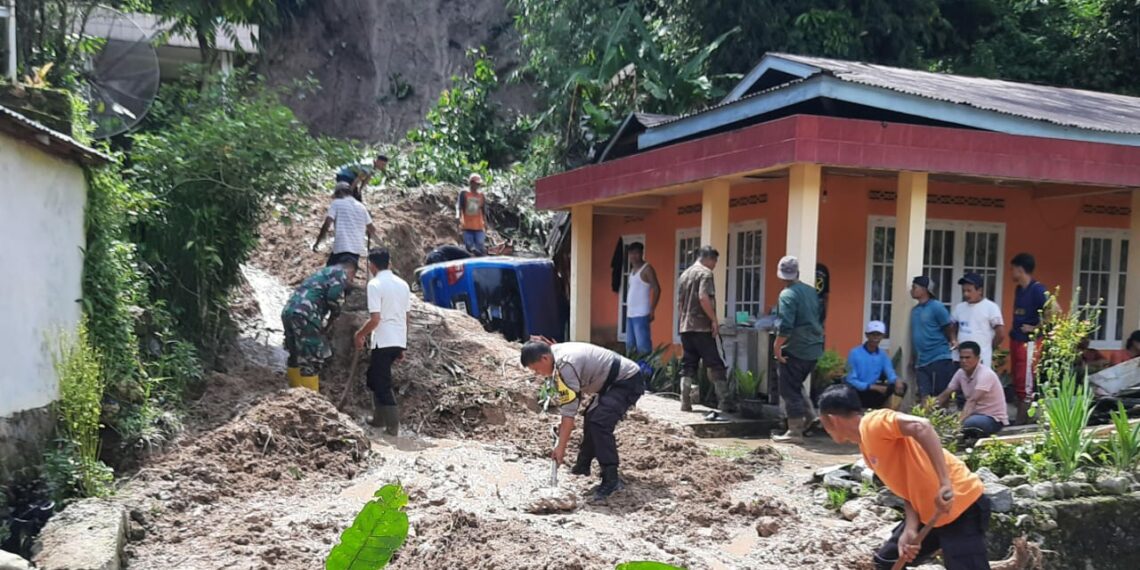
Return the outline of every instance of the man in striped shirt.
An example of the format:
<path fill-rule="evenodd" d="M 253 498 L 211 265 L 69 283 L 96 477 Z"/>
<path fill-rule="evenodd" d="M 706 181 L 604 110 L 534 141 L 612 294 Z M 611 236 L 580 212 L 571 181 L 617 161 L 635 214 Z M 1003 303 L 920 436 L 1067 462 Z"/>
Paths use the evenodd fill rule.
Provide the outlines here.
<path fill-rule="evenodd" d="M 332 250 L 325 266 L 330 266 L 350 261 L 353 267 L 357 266 L 360 257 L 366 253 L 367 249 L 366 235 L 377 240 L 375 228 L 367 208 L 360 202 L 352 197 L 350 185 L 345 182 L 338 182 L 335 188 L 334 198 L 317 238 L 312 247 L 314 252 L 327 233 L 330 227 L 335 225 L 334 240 Z"/>

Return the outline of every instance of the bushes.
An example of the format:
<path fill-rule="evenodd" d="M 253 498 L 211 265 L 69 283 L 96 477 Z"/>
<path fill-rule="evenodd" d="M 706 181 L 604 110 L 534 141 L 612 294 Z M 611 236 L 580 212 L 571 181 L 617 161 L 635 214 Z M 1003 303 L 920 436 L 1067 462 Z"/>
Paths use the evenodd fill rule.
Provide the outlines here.
<path fill-rule="evenodd" d="M 257 78 L 212 78 L 203 92 L 167 91 L 163 95 L 181 101 L 182 116 L 166 110 L 163 129 L 133 136 L 131 183 L 153 195 L 157 204 L 140 221 L 135 235 L 154 295 L 166 304 L 179 331 L 202 348 L 215 349 L 225 330 L 229 291 L 240 282 L 239 266 L 247 260 L 257 243 L 257 228 L 280 198 L 307 190 L 313 180 L 327 176 L 332 165 L 345 156 L 346 146 L 310 137 L 288 108 L 280 102 L 280 92 L 266 88 Z"/>
<path fill-rule="evenodd" d="M 60 334 L 54 365 L 58 377 L 60 397 L 57 403 L 58 419 L 58 447 L 47 452 L 45 458 L 45 473 L 50 492 L 57 500 L 73 496 L 101 496 L 107 494 L 112 477 L 112 471 L 99 460 L 100 441 L 99 432 L 104 380 L 100 354 L 90 343 L 86 323 L 81 323 L 74 335 Z"/>

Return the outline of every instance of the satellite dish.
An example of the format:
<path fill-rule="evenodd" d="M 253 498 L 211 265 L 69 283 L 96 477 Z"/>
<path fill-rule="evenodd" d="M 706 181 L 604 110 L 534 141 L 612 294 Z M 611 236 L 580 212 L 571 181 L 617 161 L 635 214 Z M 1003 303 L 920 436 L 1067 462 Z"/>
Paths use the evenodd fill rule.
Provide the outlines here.
<path fill-rule="evenodd" d="M 98 47 L 90 57 L 81 76 L 84 83 L 89 107 L 89 117 L 95 125 L 94 138 L 102 139 L 126 132 L 140 122 L 146 114 L 157 94 L 160 76 L 157 54 L 149 36 L 138 25 L 122 12 L 99 5 L 91 13 L 82 30 L 83 38 L 99 38 Z"/>

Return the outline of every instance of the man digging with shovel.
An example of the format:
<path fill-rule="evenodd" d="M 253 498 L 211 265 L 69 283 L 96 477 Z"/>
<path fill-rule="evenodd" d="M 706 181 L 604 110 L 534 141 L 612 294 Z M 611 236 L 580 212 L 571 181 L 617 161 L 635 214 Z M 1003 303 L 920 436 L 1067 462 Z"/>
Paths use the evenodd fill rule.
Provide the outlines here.
<path fill-rule="evenodd" d="M 857 392 L 849 385 L 833 385 L 824 391 L 819 400 L 819 411 L 824 428 L 836 443 L 854 443 L 858 445 L 866 463 L 892 492 L 904 500 L 905 520 L 894 529 L 890 537 L 874 555 L 874 564 L 881 569 L 902 568 L 907 564 L 928 558 L 941 549 L 946 570 L 966 570 L 991 569 L 986 553 L 986 532 L 991 514 L 989 499 L 985 497 L 983 483 L 960 459 L 942 448 L 938 435 L 928 420 L 887 409 L 875 410 L 865 414 Z"/>
<path fill-rule="evenodd" d="M 644 392 L 646 383 L 638 364 L 609 350 L 588 343 L 568 342 L 551 345 L 540 340 L 531 340 L 522 347 L 520 358 L 522 365 L 542 376 L 554 378 L 558 390 L 561 416 L 557 441 L 551 455 L 556 464 L 562 464 L 573 429 L 581 398 L 586 395 L 597 394 L 586 410 L 584 431 L 577 460 L 571 472 L 577 475 L 589 475 L 593 460 L 597 459 L 602 469 L 601 484 L 592 491 L 595 502 L 602 500 L 625 487 L 618 474 L 619 461 L 614 430 L 618 421 L 633 407 Z"/>

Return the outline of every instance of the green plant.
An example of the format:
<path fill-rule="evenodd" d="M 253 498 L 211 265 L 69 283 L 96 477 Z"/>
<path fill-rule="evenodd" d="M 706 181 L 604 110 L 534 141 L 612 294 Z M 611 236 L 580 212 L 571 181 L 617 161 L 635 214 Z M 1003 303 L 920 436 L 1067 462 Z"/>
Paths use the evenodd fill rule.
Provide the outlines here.
<path fill-rule="evenodd" d="M 736 370 L 735 375 L 740 395 L 745 398 L 755 398 L 764 372 L 756 374 L 750 370 L 746 371 L 742 370 Z"/>
<path fill-rule="evenodd" d="M 863 480 L 856 494 L 861 497 L 868 497 L 872 496 L 876 494 L 878 490 L 875 484 L 871 481 L 867 480 Z"/>
<path fill-rule="evenodd" d="M 916 404 L 909 413 L 912 415 L 925 418 L 931 422 L 944 447 L 953 452 L 957 450 L 958 437 L 961 426 L 958 414 L 948 409 L 939 407 L 934 397 L 927 397 Z"/>
<path fill-rule="evenodd" d="M 1060 295 L 1059 286 L 1050 294 L 1041 318 L 1042 325 L 1038 332 L 1042 335 L 1041 348 L 1041 355 L 1036 368 L 1037 375 L 1043 379 L 1042 385 L 1057 381 L 1072 370 L 1074 362 L 1080 357 L 1080 342 L 1091 336 L 1098 328 L 1102 312 L 1100 308 L 1101 299 L 1090 299 L 1088 304 L 1080 304 L 1081 290 L 1076 289 L 1068 311 L 1059 309 L 1056 301 Z"/>
<path fill-rule="evenodd" d="M 99 431 L 104 382 L 99 353 L 90 343 L 86 323 L 82 321 L 73 336 L 62 334 L 58 339 L 54 365 L 59 384 L 59 399 L 56 405 L 58 414 L 58 447 L 49 452 L 45 462 L 47 471 L 56 473 L 48 477 L 54 484 L 55 495 L 62 499 L 76 494 L 80 496 L 102 496 L 109 492 L 111 471 L 99 461 L 100 442 Z"/>
<path fill-rule="evenodd" d="M 1119 471 L 1130 472 L 1134 470 L 1140 457 L 1140 423 L 1133 426 L 1129 424 L 1127 412 L 1122 402 L 1118 402 L 1117 410 L 1111 412 L 1110 416 L 1115 429 L 1106 442 L 1105 447 L 1108 463 Z"/>
<path fill-rule="evenodd" d="M 813 373 L 813 386 L 818 388 L 828 386 L 837 379 L 842 377 L 845 372 L 846 366 L 845 360 L 836 350 L 829 349 L 824 351 L 817 363 Z"/>
<path fill-rule="evenodd" d="M 987 468 L 997 476 L 1002 477 L 1013 474 L 1027 474 L 1030 465 L 1023 455 L 1027 448 L 998 440 L 984 445 L 968 449 L 966 457 L 967 466 L 974 471 L 983 467 Z"/>
<path fill-rule="evenodd" d="M 831 510 L 837 511 L 851 498 L 850 493 L 846 488 L 840 487 L 830 487 L 826 489 L 827 494 L 825 506 Z"/>
<path fill-rule="evenodd" d="M 714 447 L 709 450 L 709 454 L 718 457 L 730 460 L 737 459 L 748 455 L 750 451 L 747 447 L 740 445 L 733 445 L 728 447 Z"/>
<path fill-rule="evenodd" d="M 1093 395 L 1086 378 L 1078 378 L 1078 374 L 1070 368 L 1058 380 L 1054 380 L 1045 386 L 1045 397 L 1039 402 L 1046 424 L 1045 447 L 1056 463 L 1057 473 L 1063 478 L 1070 478 L 1082 462 L 1090 459 L 1088 452 L 1093 437 L 1084 430 L 1092 413 Z"/>
<path fill-rule="evenodd" d="M 326 560 L 325 570 L 374 570 L 385 567 L 395 553 L 403 544 L 408 534 L 409 526 L 407 513 L 403 510 L 409 498 L 399 484 L 389 484 L 376 491 L 373 499 L 366 503 L 351 525 L 342 532 L 339 542 L 331 551 Z"/>
<path fill-rule="evenodd" d="M 240 282 L 240 266 L 247 261 L 257 243 L 259 226 L 283 199 L 305 191 L 348 153 L 346 145 L 312 137 L 281 100 L 292 88 L 275 89 L 267 87 L 261 79 L 242 74 L 211 78 L 205 89 L 184 85 L 169 88 L 161 93 L 169 101 L 158 115 L 151 131 L 133 135 L 131 184 L 153 195 L 157 205 L 139 219 L 135 227 L 138 246 L 154 296 L 165 303 L 182 338 L 193 339 L 200 348 L 214 349 L 226 332 L 229 291 Z"/>

